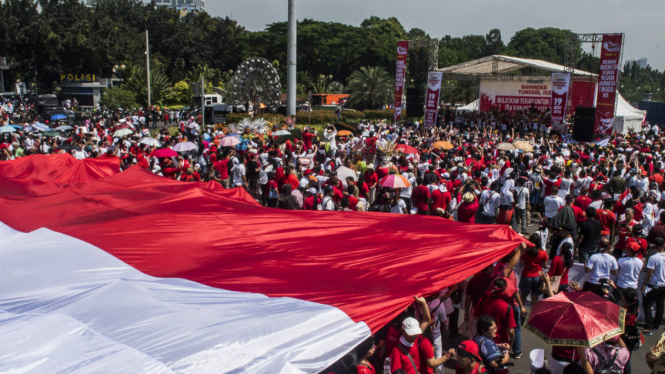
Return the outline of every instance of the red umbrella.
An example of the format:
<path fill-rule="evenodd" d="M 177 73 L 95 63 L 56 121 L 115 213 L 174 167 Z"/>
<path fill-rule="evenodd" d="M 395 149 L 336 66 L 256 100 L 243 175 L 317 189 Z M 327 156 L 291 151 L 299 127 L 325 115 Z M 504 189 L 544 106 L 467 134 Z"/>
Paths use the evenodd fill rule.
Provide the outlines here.
<path fill-rule="evenodd" d="M 151 157 L 155 157 L 159 158 L 164 157 L 173 157 L 178 156 L 177 152 L 169 148 L 161 148 L 163 149 L 158 149 L 152 152 L 150 156 Z"/>
<path fill-rule="evenodd" d="M 614 336 L 621 335 L 624 331 L 625 309 L 591 292 L 562 292 L 552 297 L 541 301 L 533 307 L 528 321 L 525 327 L 550 345 L 557 346 L 566 346 L 593 347 Z"/>
<path fill-rule="evenodd" d="M 396 150 L 400 150 L 404 153 L 409 154 L 416 154 L 418 153 L 417 149 L 409 145 L 404 144 L 400 144 L 395 147 Z"/>
<path fill-rule="evenodd" d="M 133 127 L 125 123 L 121 124 L 120 124 L 114 127 L 113 130 L 116 131 L 123 129 L 133 129 Z"/>
<path fill-rule="evenodd" d="M 406 188 L 411 186 L 408 180 L 402 176 L 398 175 L 389 175 L 379 180 L 379 184 L 384 187 L 395 188 Z"/>

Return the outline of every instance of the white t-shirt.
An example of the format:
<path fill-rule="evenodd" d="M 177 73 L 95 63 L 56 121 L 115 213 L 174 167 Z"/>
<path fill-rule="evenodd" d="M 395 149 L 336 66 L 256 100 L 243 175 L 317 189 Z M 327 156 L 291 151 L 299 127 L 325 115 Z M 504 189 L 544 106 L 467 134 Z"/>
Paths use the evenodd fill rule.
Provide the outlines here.
<path fill-rule="evenodd" d="M 232 170 L 233 174 L 233 181 L 235 186 L 242 186 L 244 183 L 243 176 L 245 175 L 246 171 L 245 165 L 241 163 L 240 163 L 236 165 L 235 165 Z"/>
<path fill-rule="evenodd" d="M 483 205 L 483 209 L 481 213 L 487 216 L 496 216 L 498 213 L 498 209 L 500 202 L 500 194 L 494 191 L 486 190 L 481 194 L 480 201 Z"/>
<path fill-rule="evenodd" d="M 390 213 L 404 214 L 403 213 L 403 209 L 406 209 L 407 207 L 405 203 L 402 199 L 399 199 L 397 204 L 395 206 L 391 206 L 390 209 Z"/>
<path fill-rule="evenodd" d="M 590 275 L 587 282 L 595 284 L 600 284 L 600 279 L 609 278 L 611 270 L 618 270 L 618 265 L 616 259 L 611 255 L 607 253 L 598 253 L 593 255 L 592 255 L 586 265 L 587 268 L 591 269 Z"/>
<path fill-rule="evenodd" d="M 550 219 L 554 217 L 558 211 L 560 207 L 565 206 L 565 201 L 559 196 L 555 196 L 551 195 L 545 197 L 544 201 L 545 211 L 545 216 Z"/>
<path fill-rule="evenodd" d="M 328 196 L 325 196 L 322 201 L 321 206 L 322 204 L 322 210 L 333 211 L 335 210 L 335 205 L 333 200 L 332 197 Z"/>
<path fill-rule="evenodd" d="M 616 285 L 621 288 L 632 288 L 637 289 L 638 285 L 638 278 L 640 273 L 643 266 L 643 261 L 636 257 L 624 257 L 618 260 L 618 273 Z"/>
<path fill-rule="evenodd" d="M 529 190 L 525 187 L 516 187 L 515 190 L 515 196 L 517 197 L 516 202 L 516 207 L 520 208 L 521 209 L 526 209 L 526 202 L 529 201 Z"/>
<path fill-rule="evenodd" d="M 572 179 L 566 178 L 562 178 L 561 180 L 561 184 L 559 187 L 558 195 L 564 199 L 566 195 L 571 193 L 570 189 L 573 184 L 574 183 Z"/>
<path fill-rule="evenodd" d="M 651 279 L 649 283 L 650 285 L 661 286 L 665 286 L 665 253 L 656 253 L 650 257 L 645 268 L 653 270 L 653 274 Z"/>

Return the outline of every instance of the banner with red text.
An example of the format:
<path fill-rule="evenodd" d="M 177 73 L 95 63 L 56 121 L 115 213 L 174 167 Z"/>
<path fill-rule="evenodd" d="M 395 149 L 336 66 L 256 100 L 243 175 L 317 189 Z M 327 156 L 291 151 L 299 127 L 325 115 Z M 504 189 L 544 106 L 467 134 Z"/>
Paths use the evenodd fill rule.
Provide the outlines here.
<path fill-rule="evenodd" d="M 550 87 L 551 83 L 549 80 L 531 79 L 519 81 L 505 81 L 481 80 L 480 85 L 480 101 L 479 110 L 482 112 L 494 109 L 511 111 L 522 110 L 529 110 L 533 104 L 539 111 L 543 112 L 550 107 L 551 95 Z"/>
<path fill-rule="evenodd" d="M 565 113 L 571 79 L 571 73 L 552 73 L 551 90 L 551 120 L 552 124 L 560 124 L 564 122 L 565 117 Z"/>
<path fill-rule="evenodd" d="M 623 36 L 623 34 L 605 34 L 603 38 L 601 52 L 598 82 L 597 100 L 594 130 L 594 134 L 611 135 L 612 131 L 615 112 L 616 94 L 616 90 L 620 65 Z"/>
<path fill-rule="evenodd" d="M 426 103 L 424 123 L 424 127 L 432 127 L 436 126 L 439 102 L 439 98 L 442 79 L 442 73 L 438 72 L 428 72 L 428 80 L 426 98 Z"/>
<path fill-rule="evenodd" d="M 402 106 L 402 99 L 405 80 L 406 63 L 408 50 L 409 41 L 398 41 L 397 50 L 396 76 L 395 83 L 394 113 L 394 120 L 396 121 L 401 118 Z"/>

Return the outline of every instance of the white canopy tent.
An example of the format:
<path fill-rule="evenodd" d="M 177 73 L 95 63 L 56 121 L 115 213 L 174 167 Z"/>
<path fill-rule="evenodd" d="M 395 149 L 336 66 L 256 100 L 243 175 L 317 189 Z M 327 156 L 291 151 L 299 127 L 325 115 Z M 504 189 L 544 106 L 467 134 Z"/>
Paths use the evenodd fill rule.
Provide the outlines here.
<path fill-rule="evenodd" d="M 640 132 L 642 129 L 642 125 L 646 117 L 646 111 L 637 109 L 631 105 L 617 92 L 618 97 L 615 118 L 614 117 L 613 127 L 614 131 L 624 134 L 628 134 L 630 132 Z"/>
<path fill-rule="evenodd" d="M 566 72 L 565 66 L 552 63 L 546 61 L 499 55 L 493 55 L 449 67 L 438 69 L 437 71 L 444 73 L 444 79 L 471 79 L 484 78 L 509 73 L 524 68 L 533 68 L 549 72 Z M 574 70 L 573 75 L 576 77 L 583 77 L 597 79 L 597 75 L 589 72 L 578 70 Z M 509 76 L 508 75 L 501 78 L 520 80 L 521 76 L 517 75 Z"/>
<path fill-rule="evenodd" d="M 468 104 L 461 107 L 455 108 L 456 111 L 467 112 L 474 112 L 478 111 L 479 105 L 479 99 L 476 99 L 476 100 Z"/>

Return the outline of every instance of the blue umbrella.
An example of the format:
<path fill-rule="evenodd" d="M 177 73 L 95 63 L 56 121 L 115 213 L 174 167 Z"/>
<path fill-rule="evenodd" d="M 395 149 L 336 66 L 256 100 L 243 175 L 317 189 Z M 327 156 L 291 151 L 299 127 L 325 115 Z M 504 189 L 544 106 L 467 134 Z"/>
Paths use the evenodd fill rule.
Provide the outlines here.
<path fill-rule="evenodd" d="M 66 115 L 62 114 L 56 114 L 51 117 L 51 120 L 59 120 L 66 119 L 67 117 Z"/>
<path fill-rule="evenodd" d="M 18 130 L 22 130 L 23 128 L 23 127 L 16 125 L 11 125 L 9 126 L 13 127 Z"/>

